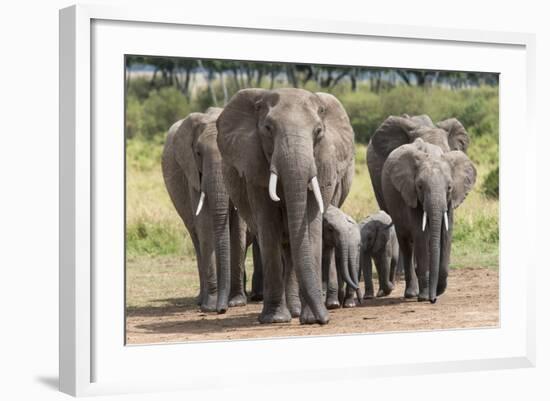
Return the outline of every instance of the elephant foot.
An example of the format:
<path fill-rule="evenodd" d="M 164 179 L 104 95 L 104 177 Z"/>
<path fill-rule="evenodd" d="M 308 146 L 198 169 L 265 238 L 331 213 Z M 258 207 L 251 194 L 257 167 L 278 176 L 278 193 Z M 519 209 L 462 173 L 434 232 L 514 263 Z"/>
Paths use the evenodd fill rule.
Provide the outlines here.
<path fill-rule="evenodd" d="M 261 293 L 256 292 L 252 292 L 250 296 L 250 301 L 253 302 L 262 302 L 263 300 L 263 294 Z"/>
<path fill-rule="evenodd" d="M 422 302 L 430 300 L 429 299 L 429 292 L 426 288 L 426 290 L 421 290 L 419 294 L 418 295 L 418 302 Z"/>
<path fill-rule="evenodd" d="M 229 307 L 239 307 L 246 306 L 247 302 L 246 295 L 241 293 L 236 295 L 232 296 L 229 301 Z"/>
<path fill-rule="evenodd" d="M 445 292 L 447 285 L 446 279 L 443 283 L 440 278 L 438 283 L 436 295 L 438 296 L 443 294 Z"/>
<path fill-rule="evenodd" d="M 296 318 L 300 316 L 301 312 L 301 303 L 299 299 L 295 300 L 287 298 L 287 307 L 289 311 L 292 318 Z"/>
<path fill-rule="evenodd" d="M 340 295 L 338 290 L 334 288 L 333 289 L 329 289 L 326 294 L 326 300 L 325 304 L 326 308 L 331 310 L 334 309 L 339 309 L 341 305 L 340 298 L 339 300 Z"/>
<path fill-rule="evenodd" d="M 335 296 L 327 296 L 327 299 L 325 304 L 327 309 L 331 310 L 340 308 L 340 303 L 338 299 L 336 294 L 333 295 Z"/>
<path fill-rule="evenodd" d="M 291 315 L 289 311 L 286 306 L 282 306 L 270 308 L 265 308 L 265 304 L 263 309 L 258 318 L 259 322 L 262 324 L 283 323 L 287 323 L 291 321 Z"/>
<path fill-rule="evenodd" d="M 207 294 L 204 298 L 203 302 L 201 302 L 200 306 L 200 310 L 203 312 L 213 312 L 217 311 L 217 294 Z"/>
<path fill-rule="evenodd" d="M 328 310 L 325 309 L 321 311 L 320 316 L 316 317 L 309 306 L 305 305 L 302 309 L 300 317 L 300 324 L 319 324 L 323 325 L 329 323 L 329 315 Z"/>
<path fill-rule="evenodd" d="M 404 297 L 408 299 L 411 299 L 419 296 L 419 292 L 417 288 L 413 287 L 407 287 L 405 290 Z"/>
<path fill-rule="evenodd" d="M 338 290 L 338 299 L 339 305 L 343 305 L 344 301 L 346 297 L 346 291 L 343 287 Z"/>
<path fill-rule="evenodd" d="M 351 296 L 353 297 L 348 297 L 344 300 L 343 307 L 346 308 L 352 308 L 357 306 L 355 298 L 355 296 Z"/>
<path fill-rule="evenodd" d="M 369 291 L 366 291 L 363 297 L 364 300 L 373 299 L 374 297 L 374 295 L 372 291 L 368 292 Z"/>
<path fill-rule="evenodd" d="M 384 297 L 390 295 L 393 290 L 393 285 L 392 285 L 385 288 L 380 288 L 378 292 L 377 293 L 377 297 Z"/>

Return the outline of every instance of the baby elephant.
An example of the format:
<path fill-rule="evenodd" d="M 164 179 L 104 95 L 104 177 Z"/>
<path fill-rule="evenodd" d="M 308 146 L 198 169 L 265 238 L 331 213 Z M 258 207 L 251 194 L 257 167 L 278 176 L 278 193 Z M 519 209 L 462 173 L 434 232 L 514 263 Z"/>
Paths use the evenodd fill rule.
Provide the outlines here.
<path fill-rule="evenodd" d="M 323 231 L 322 235 L 323 245 L 323 286 L 326 290 L 326 303 L 328 309 L 339 308 L 341 303 L 345 307 L 352 307 L 356 306 L 353 294 L 357 294 L 357 299 L 360 303 L 359 286 L 358 282 L 359 276 L 359 254 L 361 238 L 357 223 L 337 207 L 330 205 L 323 216 Z M 335 287 L 334 273 L 337 273 L 338 288 Z M 344 283 L 348 285 L 344 293 Z"/>
<path fill-rule="evenodd" d="M 370 216 L 369 216 L 359 224 L 360 228 L 361 240 L 360 265 L 364 276 L 365 286 L 365 299 L 373 298 L 374 294 L 374 290 L 372 278 L 372 264 L 371 259 L 374 259 L 375 264 L 379 280 L 379 290 L 376 297 L 381 297 L 389 295 L 393 291 L 395 280 L 395 275 L 399 258 L 399 248 L 396 233 L 390 216 L 382 210 Z"/>

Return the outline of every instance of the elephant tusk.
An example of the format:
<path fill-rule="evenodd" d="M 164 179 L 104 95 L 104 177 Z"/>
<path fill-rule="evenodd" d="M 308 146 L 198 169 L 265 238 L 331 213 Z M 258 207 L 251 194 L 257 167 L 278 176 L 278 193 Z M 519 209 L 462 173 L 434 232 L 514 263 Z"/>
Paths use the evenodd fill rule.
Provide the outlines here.
<path fill-rule="evenodd" d="M 424 233 L 426 225 L 427 221 L 427 215 L 426 211 L 424 211 L 422 221 L 422 230 Z"/>
<path fill-rule="evenodd" d="M 323 201 L 319 185 L 318 180 L 316 176 L 315 176 L 311 179 L 311 183 L 313 191 L 319 207 L 321 214 L 325 213 L 324 212 L 324 208 Z"/>
<path fill-rule="evenodd" d="M 196 213 L 196 215 L 197 217 L 200 213 L 202 209 L 205 197 L 205 193 L 201 191 L 200 197 Z"/>
<path fill-rule="evenodd" d="M 277 182 L 278 177 L 275 173 L 271 172 L 269 182 L 269 194 L 271 199 L 275 202 L 279 202 L 280 198 L 278 197 L 276 192 Z"/>
<path fill-rule="evenodd" d="M 444 214 L 444 222 L 446 230 L 447 231 L 449 230 L 449 226 L 448 217 L 447 210 Z"/>

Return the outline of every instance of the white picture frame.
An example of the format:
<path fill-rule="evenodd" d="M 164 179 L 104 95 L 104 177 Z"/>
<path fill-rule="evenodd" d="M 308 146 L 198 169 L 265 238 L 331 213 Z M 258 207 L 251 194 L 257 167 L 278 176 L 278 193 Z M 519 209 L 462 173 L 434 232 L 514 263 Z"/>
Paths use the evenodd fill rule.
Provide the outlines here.
<path fill-rule="evenodd" d="M 327 380 L 345 376 L 360 379 L 367 377 L 426 373 L 535 366 L 535 332 L 534 255 L 525 262 L 514 248 L 505 246 L 514 238 L 514 228 L 526 221 L 534 232 L 536 209 L 527 206 L 527 199 L 535 194 L 535 150 L 528 147 L 515 151 L 521 168 L 511 170 L 507 156 L 513 147 L 510 140 L 511 131 L 522 130 L 528 143 L 536 143 L 532 127 L 534 104 L 534 35 L 517 33 L 473 31 L 390 25 L 376 25 L 360 22 L 263 17 L 226 20 L 223 15 L 186 15 L 178 10 L 80 5 L 60 10 L 60 372 L 60 390 L 76 396 L 147 391 L 195 389 L 233 385 L 233 375 L 222 365 L 207 372 L 197 365 L 197 357 L 206 353 L 219 353 L 228 359 L 239 355 L 262 355 L 273 359 L 270 367 L 240 367 L 239 373 L 258 383 L 270 383 L 266 373 L 289 382 L 297 380 Z M 477 66 L 501 73 L 501 229 L 500 328 L 488 329 L 318 337 L 125 347 L 123 338 L 118 336 L 124 324 L 119 313 L 125 290 L 120 284 L 121 274 L 120 233 L 123 228 L 123 204 L 116 202 L 114 208 L 106 210 L 100 195 L 120 185 L 125 153 L 119 153 L 123 132 L 109 140 L 93 134 L 105 123 L 120 128 L 120 93 L 98 104 L 98 97 L 106 96 L 97 82 L 123 83 L 123 62 L 114 71 L 109 60 L 123 53 L 200 57 L 238 58 L 268 60 L 257 50 L 252 50 L 255 34 L 275 42 L 284 40 L 299 41 L 337 40 L 344 53 L 347 45 L 367 46 L 371 50 L 387 46 L 424 47 L 426 52 L 439 52 L 444 60 L 400 58 L 375 59 L 367 65 L 469 70 Z M 251 41 L 239 51 L 224 43 L 224 49 L 194 50 L 178 48 L 177 35 L 188 34 L 214 44 L 210 36 L 223 33 Z M 396 346 L 396 357 L 385 359 L 375 349 L 384 347 L 385 342 L 399 343 L 414 342 L 421 348 L 438 342 L 439 348 L 430 355 L 414 351 L 403 353 Z M 357 350 L 358 358 L 350 364 L 335 364 L 333 359 L 317 357 L 319 346 L 335 350 L 344 347 Z M 508 179 L 523 183 L 522 191 L 514 190 L 506 184 Z M 277 61 L 294 61 L 290 51 L 278 56 Z M 106 223 L 115 225 L 110 237 L 105 229 Z M 106 250 L 101 241 L 112 241 L 113 249 Z M 525 238 L 516 239 L 527 248 L 533 247 Z M 473 341 L 477 344 L 469 349 L 460 346 Z M 467 57 L 453 59 L 452 55 L 463 52 Z M 453 342 L 452 350 L 441 347 L 447 342 Z M 310 62 L 327 62 L 326 55 Z M 286 355 L 295 355 L 290 367 Z M 139 30 L 148 30 L 147 36 L 140 37 Z M 355 60 L 339 60 L 343 65 Z M 404 341 L 396 341 L 395 336 L 403 336 Z M 103 114 L 107 108 L 113 117 Z M 502 113 L 513 108 L 516 113 Z M 514 302 L 507 301 L 514 292 Z M 116 305 L 107 311 L 106 304 Z M 159 38 L 170 38 L 160 44 Z M 103 292 L 99 300 L 96 291 Z"/>

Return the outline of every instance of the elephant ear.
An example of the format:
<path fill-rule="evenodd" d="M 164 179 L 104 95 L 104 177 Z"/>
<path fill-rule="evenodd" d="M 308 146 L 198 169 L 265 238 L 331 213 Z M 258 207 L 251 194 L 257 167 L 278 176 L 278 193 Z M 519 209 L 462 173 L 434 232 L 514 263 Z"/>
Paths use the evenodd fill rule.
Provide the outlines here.
<path fill-rule="evenodd" d="M 454 208 L 458 207 L 464 200 L 468 193 L 473 187 L 475 183 L 477 173 L 475 167 L 469 158 L 461 151 L 452 151 L 447 153 L 443 154 L 443 158 L 448 161 L 451 168 L 452 181 L 451 206 Z"/>
<path fill-rule="evenodd" d="M 427 153 L 423 152 L 425 145 L 422 139 L 417 139 L 414 143 L 403 145 L 392 152 L 385 163 L 384 167 L 390 179 L 392 184 L 401 195 L 408 207 L 417 208 L 418 198 L 415 182 L 418 166 L 422 158 L 428 157 Z"/>
<path fill-rule="evenodd" d="M 197 140 L 201 133 L 205 128 L 208 122 L 203 113 L 190 113 L 181 123 L 175 135 L 174 139 L 175 157 L 178 164 L 181 168 L 185 176 L 190 184 L 195 190 L 200 191 L 200 182 L 199 171 L 197 166 L 194 152 Z"/>
<path fill-rule="evenodd" d="M 411 143 L 414 138 L 414 131 L 419 124 L 407 116 L 403 117 L 390 116 L 377 128 L 371 140 L 374 150 L 383 157 L 387 157 L 391 152 L 400 146 Z"/>
<path fill-rule="evenodd" d="M 325 132 L 323 137 L 315 147 L 315 155 L 318 178 L 323 196 L 323 200 L 326 204 L 333 203 L 340 206 L 348 192 L 354 170 L 352 166 L 355 154 L 354 149 L 354 132 L 347 114 L 339 100 L 333 95 L 317 91 L 316 95 L 321 103 L 320 115 L 323 121 Z M 336 183 L 337 188 L 331 187 Z"/>
<path fill-rule="evenodd" d="M 469 136 L 463 125 L 455 118 L 451 118 L 437 123 L 437 127 L 438 127 L 444 130 L 448 133 L 448 143 L 451 150 L 458 150 L 466 153 L 469 145 Z"/>
<path fill-rule="evenodd" d="M 217 139 L 218 146 L 224 162 L 236 169 L 240 177 L 244 177 L 258 185 L 267 186 L 269 175 L 269 167 L 262 148 L 258 131 L 258 108 L 265 96 L 269 91 L 261 89 L 244 89 L 239 91 L 232 97 L 219 116 L 216 122 L 218 132 Z"/>

